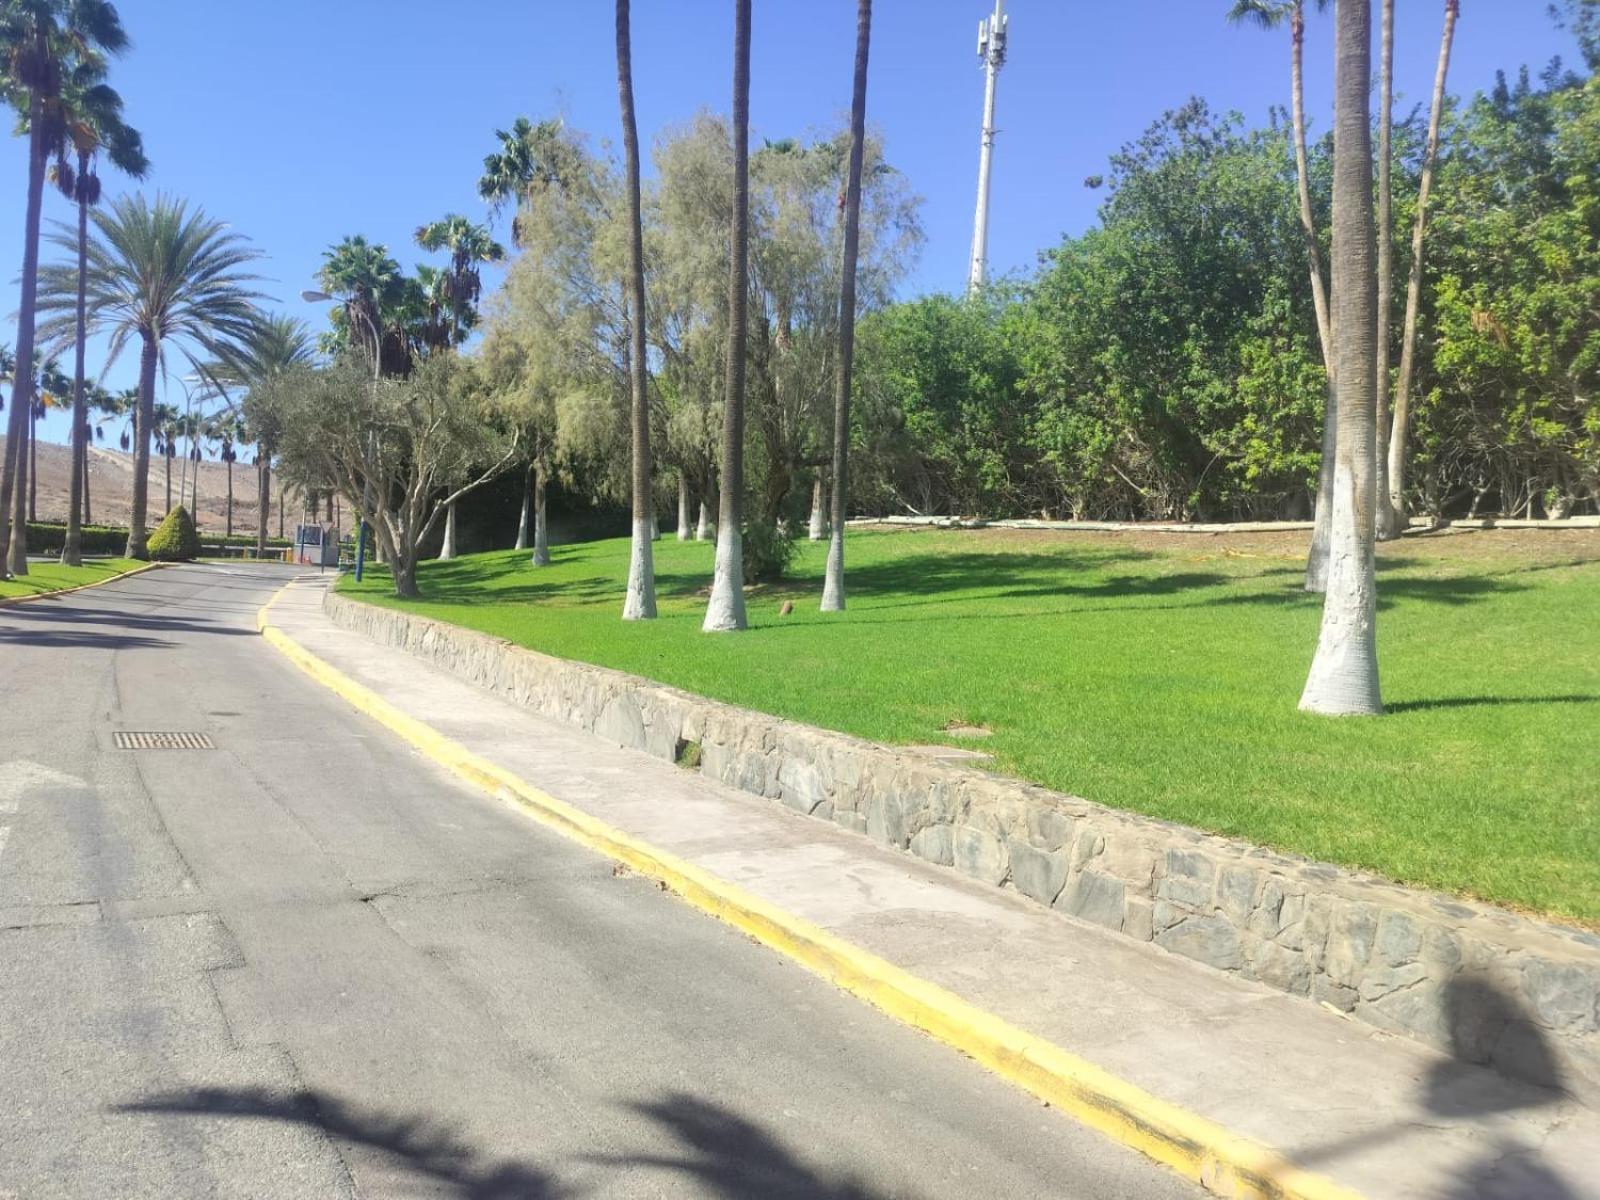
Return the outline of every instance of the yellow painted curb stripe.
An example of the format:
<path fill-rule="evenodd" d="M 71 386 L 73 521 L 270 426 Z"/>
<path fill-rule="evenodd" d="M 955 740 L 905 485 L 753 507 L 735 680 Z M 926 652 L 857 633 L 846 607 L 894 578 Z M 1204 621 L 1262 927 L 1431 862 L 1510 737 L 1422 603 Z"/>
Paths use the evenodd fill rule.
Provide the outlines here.
<path fill-rule="evenodd" d="M 7 607 L 39 600 L 55 598 L 121 581 L 143 573 L 172 565 L 164 562 L 149 562 L 135 568 L 101 579 L 60 589 L 54 589 L 17 596 L 0 598 L 0 607 Z"/>
<path fill-rule="evenodd" d="M 316 656 L 268 622 L 269 610 L 292 584 L 279 591 L 258 613 L 258 628 L 265 638 L 305 673 L 463 779 L 518 806 L 551 829 L 664 884 L 693 906 L 721 919 L 893 1017 L 965 1053 L 999 1075 L 1090 1126 L 1168 1166 L 1219 1195 L 1244 1200 L 1360 1200 L 1354 1192 L 1293 1165 L 1277 1153 L 1158 1098 L 896 966 L 665 851 L 656 849 L 536 788 L 410 716 Z"/>

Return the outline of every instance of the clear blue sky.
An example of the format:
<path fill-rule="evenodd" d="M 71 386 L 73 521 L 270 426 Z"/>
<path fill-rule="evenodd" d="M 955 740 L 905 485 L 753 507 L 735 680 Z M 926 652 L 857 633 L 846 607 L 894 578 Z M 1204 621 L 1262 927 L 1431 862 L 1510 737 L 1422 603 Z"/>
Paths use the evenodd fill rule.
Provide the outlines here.
<path fill-rule="evenodd" d="M 426 259 L 410 240 L 416 225 L 453 210 L 482 217 L 474 186 L 494 132 L 516 116 L 561 114 L 599 139 L 617 140 L 613 7 L 607 0 L 277 0 L 270 4 L 182 0 L 121 0 L 119 7 L 134 44 L 113 75 L 154 164 L 145 186 L 186 196 L 255 240 L 264 252 L 265 290 L 319 328 L 326 315 L 301 301 L 328 243 L 357 232 L 387 244 L 403 265 Z M 1098 197 L 1081 183 L 1161 112 L 1195 95 L 1263 122 L 1270 104 L 1287 103 L 1287 35 L 1228 26 L 1225 0 L 1009 0 L 1012 49 L 1001 77 L 990 247 L 992 271 L 1027 268 L 1041 249 L 1093 223 Z M 928 242 L 905 293 L 960 288 L 971 234 L 982 90 L 974 33 L 993 0 L 877 0 L 868 106 L 891 159 L 922 198 Z M 756 138 L 805 134 L 840 122 L 849 107 L 855 0 L 754 0 L 751 122 Z M 641 137 L 647 140 L 703 107 L 726 111 L 731 89 L 731 4 L 726 0 L 634 0 L 634 64 Z M 1451 90 L 1462 95 L 1491 86 L 1495 69 L 1576 57 L 1576 45 L 1545 16 L 1546 0 L 1465 0 L 1451 73 Z M 1441 2 L 1400 0 L 1396 57 L 1401 109 L 1426 98 L 1435 62 Z M 0 312 L 14 312 L 23 220 L 24 147 L 11 138 L 0 145 Z M 1327 126 L 1331 69 L 1330 17 L 1313 17 L 1308 38 L 1308 105 L 1315 127 Z M 107 382 L 126 387 L 136 380 L 136 354 L 127 354 Z M 68 205 L 49 192 L 46 217 L 70 218 Z M 66 421 L 52 418 L 42 436 L 64 441 Z M 0 341 L 15 342 L 10 319 L 0 325 Z M 108 195 L 127 185 L 108 175 Z"/>

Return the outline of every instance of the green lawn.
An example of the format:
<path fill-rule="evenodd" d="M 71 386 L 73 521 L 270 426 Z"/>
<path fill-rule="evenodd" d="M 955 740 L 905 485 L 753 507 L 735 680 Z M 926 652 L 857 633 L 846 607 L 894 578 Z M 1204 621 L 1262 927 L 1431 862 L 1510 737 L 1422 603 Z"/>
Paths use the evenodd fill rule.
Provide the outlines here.
<path fill-rule="evenodd" d="M 138 561 L 122 558 L 88 560 L 81 567 L 68 567 L 55 563 L 30 562 L 28 576 L 0 581 L 0 599 L 45 593 L 99 581 L 143 565 Z"/>
<path fill-rule="evenodd" d="M 1317 635 L 1321 600 L 1302 592 L 1298 538 L 949 532 L 851 532 L 848 614 L 817 613 L 824 547 L 804 543 L 789 583 L 751 592 L 749 632 L 711 637 L 700 632 L 713 547 L 664 539 L 655 544 L 661 619 L 649 624 L 619 621 L 628 547 L 623 539 L 556 548 L 554 566 L 535 571 L 517 551 L 424 565 L 420 581 L 427 598 L 406 607 L 566 657 L 623 669 L 741 705 L 886 742 L 954 741 L 943 729 L 956 722 L 987 726 L 998 769 L 1101 802 L 1421 884 L 1600 925 L 1600 533 L 1489 533 L 1419 537 L 1385 548 L 1381 562 L 1380 656 L 1389 715 L 1374 719 L 1319 719 L 1295 709 Z M 377 569 L 355 594 L 397 606 Z"/>

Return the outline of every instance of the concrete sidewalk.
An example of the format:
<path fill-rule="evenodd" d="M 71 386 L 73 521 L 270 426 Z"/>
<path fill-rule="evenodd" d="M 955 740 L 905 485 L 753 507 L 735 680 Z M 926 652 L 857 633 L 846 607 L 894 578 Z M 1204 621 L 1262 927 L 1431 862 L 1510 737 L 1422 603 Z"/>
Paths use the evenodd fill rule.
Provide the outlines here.
<path fill-rule="evenodd" d="M 1600 1115 L 1553 1092 L 1515 1083 L 1296 999 L 1129 941 L 840 830 L 529 713 L 394 650 L 333 626 L 320 609 L 324 580 L 302 579 L 272 607 L 271 622 L 301 646 L 414 718 L 558 799 L 754 894 L 1167 1102 L 1277 1151 L 1294 1163 L 1368 1197 L 1535 1200 L 1600 1196 Z"/>

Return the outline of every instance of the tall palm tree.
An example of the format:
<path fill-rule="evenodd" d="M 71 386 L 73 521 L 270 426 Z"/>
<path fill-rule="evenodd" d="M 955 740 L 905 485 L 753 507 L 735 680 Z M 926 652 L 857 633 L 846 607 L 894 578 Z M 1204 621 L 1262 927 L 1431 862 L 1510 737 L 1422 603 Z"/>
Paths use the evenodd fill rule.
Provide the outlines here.
<path fill-rule="evenodd" d="M 846 605 L 844 579 L 844 536 L 848 495 L 849 404 L 851 391 L 856 308 L 856 276 L 859 242 L 862 166 L 865 135 L 865 115 L 871 21 L 871 0 L 858 0 L 857 39 L 853 78 L 850 149 L 845 197 L 844 238 L 839 317 L 839 349 L 836 378 L 832 480 L 832 524 L 821 611 L 843 611 Z"/>
<path fill-rule="evenodd" d="M 1405 476 L 1408 438 L 1410 390 L 1414 373 L 1417 323 L 1423 273 L 1424 241 L 1432 183 L 1437 162 L 1446 82 L 1456 24 L 1459 16 L 1459 0 L 1445 0 L 1443 28 L 1430 109 L 1429 123 L 1413 228 L 1399 370 L 1395 387 L 1392 422 L 1387 449 L 1387 504 L 1393 509 L 1396 526 L 1404 528 L 1406 515 Z"/>
<path fill-rule="evenodd" d="M 732 120 L 733 152 L 733 191 L 726 373 L 718 535 L 716 546 L 713 588 L 702 630 L 712 632 L 743 630 L 747 626 L 743 586 L 742 522 L 744 482 L 743 459 L 746 333 L 748 294 L 749 215 L 749 140 L 750 0 L 735 0 L 734 75 Z"/>
<path fill-rule="evenodd" d="M 629 247 L 626 286 L 629 315 L 629 372 L 631 395 L 631 464 L 632 518 L 630 564 L 623 620 L 654 619 L 657 614 L 653 572 L 651 467 L 646 359 L 646 324 L 639 147 L 632 84 L 630 14 L 629 0 L 617 0 L 615 11 L 618 84 L 625 157 Z"/>
<path fill-rule="evenodd" d="M 170 512 L 172 507 L 171 463 L 176 451 L 182 415 L 174 405 L 163 403 L 155 403 L 150 408 L 150 421 L 154 451 L 161 456 L 164 462 L 165 512 Z"/>
<path fill-rule="evenodd" d="M 62 85 L 74 63 L 88 57 L 118 55 L 129 41 L 114 6 L 106 0 L 9 0 L 0 6 L 0 89 L 22 112 L 29 145 L 20 297 L 15 353 L 17 359 L 5 457 L 0 467 L 0 573 L 26 574 L 26 533 L 19 475 L 26 469 L 21 453 L 32 407 L 39 275 L 38 264 L 43 191 L 47 165 L 65 138 L 66 125 L 61 108 Z"/>
<path fill-rule="evenodd" d="M 158 368 L 164 368 L 168 346 L 176 346 L 194 368 L 206 358 L 220 358 L 255 329 L 259 293 L 250 286 L 261 278 L 245 268 L 260 256 L 247 240 L 183 201 L 158 194 L 152 204 L 142 194 L 123 198 L 91 214 L 97 231 L 87 242 L 86 311 L 89 329 L 109 333 L 108 367 L 136 335 L 141 343 L 139 414 L 136 436 L 132 510 L 126 554 L 133 558 L 145 558 L 151 416 Z M 53 266 L 43 271 L 41 310 L 52 314 L 46 325 L 50 337 L 64 340 L 75 333 L 77 300 L 76 270 Z M 53 235 L 52 241 L 68 251 L 76 248 L 71 236 Z"/>
<path fill-rule="evenodd" d="M 1330 534 L 1330 565 L 1319 642 L 1300 704 L 1301 709 L 1331 715 L 1377 714 L 1382 711 L 1376 648 L 1374 383 L 1377 305 L 1371 129 L 1371 0 L 1340 0 L 1336 8 L 1335 131 L 1332 242 L 1338 440 Z"/>
<path fill-rule="evenodd" d="M 484 171 L 478 183 L 478 195 L 488 203 L 492 218 L 497 217 L 502 206 L 509 202 L 515 207 L 535 182 L 553 186 L 561 182 L 566 161 L 561 141 L 562 123 L 559 119 L 550 119 L 534 124 L 528 118 L 519 116 L 514 121 L 511 130 L 495 130 L 500 149 L 484 158 Z M 514 245 L 520 245 L 519 225 L 514 213 L 511 225 L 511 237 Z"/>
<path fill-rule="evenodd" d="M 369 346 L 376 362 L 384 372 L 403 374 L 409 369 L 403 343 L 396 349 L 390 328 L 386 323 L 387 314 L 399 307 L 406 284 L 398 262 L 389 255 L 386 245 L 369 243 L 361 234 L 347 237 L 324 252 L 324 262 L 317 279 L 325 291 L 343 299 L 342 318 L 345 328 L 343 332 L 356 343 Z"/>
<path fill-rule="evenodd" d="M 476 305 L 482 293 L 481 270 L 482 264 L 499 262 L 505 259 L 505 249 L 494 240 L 487 227 L 473 223 L 460 214 L 449 214 L 442 219 L 420 226 L 414 234 L 420 248 L 431 251 L 446 250 L 451 262 L 442 279 L 444 296 L 448 301 L 451 320 L 451 344 L 459 346 L 476 322 Z"/>
<path fill-rule="evenodd" d="M 255 442 L 258 492 L 257 555 L 265 555 L 272 506 L 271 463 L 279 430 L 273 425 L 270 413 L 258 411 L 251 399 L 251 392 L 296 366 L 309 365 L 315 361 L 314 341 L 307 325 L 299 319 L 282 315 L 259 315 L 248 334 L 227 350 L 220 362 L 209 365 L 204 373 L 220 386 L 243 389 L 241 406 L 250 439 Z"/>
<path fill-rule="evenodd" d="M 53 167 L 54 183 L 78 207 L 77 238 L 78 294 L 74 353 L 73 428 L 68 520 L 61 561 L 69 565 L 81 564 L 81 533 L 88 461 L 88 419 L 85 392 L 87 244 L 89 208 L 98 203 L 102 187 L 96 167 L 102 151 L 113 165 L 132 178 L 143 179 L 150 166 L 143 150 L 141 135 L 122 120 L 123 99 L 104 82 L 104 66 L 93 58 L 78 65 L 64 94 L 68 141 L 78 160 L 74 170 L 62 156 Z"/>
<path fill-rule="evenodd" d="M 1377 284 L 1375 444 L 1376 487 L 1378 500 L 1375 516 L 1375 533 L 1380 542 L 1400 537 L 1403 527 L 1393 507 L 1388 502 L 1387 442 L 1390 419 L 1389 355 L 1393 257 L 1392 234 L 1392 137 L 1394 0 L 1382 0 L 1380 23 L 1380 65 L 1377 170 Z"/>
<path fill-rule="evenodd" d="M 1306 590 L 1320 593 L 1326 586 L 1328 536 L 1337 438 L 1337 408 L 1334 398 L 1336 368 L 1329 300 L 1310 195 L 1303 80 L 1305 21 L 1304 0 L 1235 0 L 1228 17 L 1235 22 L 1249 22 L 1270 30 L 1287 23 L 1290 31 L 1291 120 L 1302 238 L 1306 250 L 1314 310 L 1328 387 L 1313 535 L 1307 563 Z M 1328 0 L 1314 0 L 1319 11 L 1326 8 Z"/>

